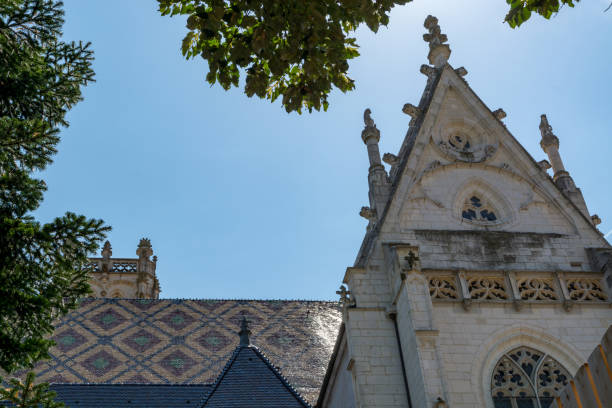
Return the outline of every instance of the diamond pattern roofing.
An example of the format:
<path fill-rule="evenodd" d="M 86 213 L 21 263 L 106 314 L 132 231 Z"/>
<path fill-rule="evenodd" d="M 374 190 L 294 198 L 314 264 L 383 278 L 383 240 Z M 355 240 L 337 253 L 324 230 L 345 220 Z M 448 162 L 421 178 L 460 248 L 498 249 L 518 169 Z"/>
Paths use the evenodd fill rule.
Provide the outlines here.
<path fill-rule="evenodd" d="M 235 407 L 264 408 L 272 407 L 281 408 L 310 408 L 310 406 L 293 388 L 282 375 L 278 369 L 254 346 L 238 346 L 217 380 L 204 400 L 202 408 L 230 408 Z"/>
<path fill-rule="evenodd" d="M 303 301 L 224 300 L 144 300 L 88 299 L 81 302 L 80 306 L 56 324 L 54 339 L 57 344 L 51 351 L 51 359 L 39 363 L 35 368 L 39 381 L 76 384 L 94 383 L 115 384 L 202 384 L 213 383 L 231 356 L 239 340 L 237 334 L 242 316 L 250 319 L 251 339 L 280 368 L 287 379 L 307 401 L 316 401 L 341 321 L 340 310 L 336 302 Z"/>

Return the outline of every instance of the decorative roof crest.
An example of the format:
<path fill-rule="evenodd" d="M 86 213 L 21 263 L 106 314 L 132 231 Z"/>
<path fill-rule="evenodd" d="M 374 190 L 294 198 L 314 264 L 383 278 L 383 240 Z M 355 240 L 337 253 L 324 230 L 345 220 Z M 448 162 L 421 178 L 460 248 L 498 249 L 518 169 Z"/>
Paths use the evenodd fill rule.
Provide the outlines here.
<path fill-rule="evenodd" d="M 429 43 L 430 50 L 431 50 L 444 43 L 448 41 L 447 35 L 441 33 L 441 29 L 438 23 L 438 18 L 429 14 L 424 23 L 424 27 L 428 29 L 429 34 L 424 34 L 423 37 L 424 40 Z"/>
<path fill-rule="evenodd" d="M 136 253 L 139 257 L 140 258 L 146 258 L 148 259 L 153 253 L 152 247 L 150 239 L 146 238 L 142 238 L 139 243 Z"/>
<path fill-rule="evenodd" d="M 241 329 L 238 333 L 240 337 L 240 341 L 239 345 L 241 346 L 245 346 L 246 347 L 250 345 L 250 340 L 249 335 L 250 337 L 251 332 L 248 327 L 249 322 L 246 318 L 246 316 L 243 316 L 240 327 Z"/>
<path fill-rule="evenodd" d="M 438 20 L 436 17 L 429 15 L 424 22 L 424 27 L 428 29 L 429 33 L 423 35 L 424 40 L 429 43 L 430 51 L 428 55 L 429 62 L 437 68 L 441 67 L 447 62 L 451 52 L 450 47 L 446 43 L 448 39 L 447 35 L 441 33 L 441 29 L 438 24 Z"/>

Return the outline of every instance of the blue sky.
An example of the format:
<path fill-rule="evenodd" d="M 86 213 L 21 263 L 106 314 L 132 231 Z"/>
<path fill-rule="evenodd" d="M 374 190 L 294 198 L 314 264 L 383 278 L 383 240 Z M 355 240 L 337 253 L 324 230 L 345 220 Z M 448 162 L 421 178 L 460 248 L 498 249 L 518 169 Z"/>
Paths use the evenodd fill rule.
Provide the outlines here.
<path fill-rule="evenodd" d="M 419 1 L 394 9 L 389 26 L 375 34 L 361 28 L 357 34 L 361 56 L 351 63 L 350 73 L 358 88 L 348 94 L 332 93 L 328 113 L 286 114 L 279 104 L 246 97 L 239 88 L 226 92 L 203 82 L 207 67 L 202 59 L 185 61 L 178 50 L 185 31 L 183 18 L 160 17 L 154 0 L 65 0 L 65 39 L 92 41 L 97 82 L 84 89 L 84 100 L 69 113 L 70 128 L 63 130 L 59 153 L 44 175 L 49 187 L 37 216 L 44 222 L 68 210 L 103 219 L 114 228 L 109 237 L 116 257 L 134 257 L 139 238 L 150 237 L 156 254 L 163 298 L 270 298 L 333 299 L 346 267 L 352 265 L 367 225 L 357 212 L 367 204 L 367 154 L 360 137 L 363 110 L 369 107 L 381 133 L 381 152 L 397 153 L 410 119 L 400 111 L 405 102 L 417 104 L 426 81 L 419 66 L 426 62 L 427 45 L 422 39 L 424 17 L 436 14 L 452 48 L 451 65 L 467 67 L 469 84 L 492 110 L 501 107 L 507 112 L 506 126 L 538 161 L 546 157 L 539 147 L 539 115 L 545 112 L 561 143 L 560 151 L 567 168 L 582 191 L 591 212 L 600 214 L 604 234 L 612 230 L 611 186 L 612 80 L 612 12 L 603 13 L 608 0 L 582 1 L 573 9 L 563 9 L 551 22 L 535 17 L 516 31 L 501 23 L 507 10 L 505 0 Z"/>

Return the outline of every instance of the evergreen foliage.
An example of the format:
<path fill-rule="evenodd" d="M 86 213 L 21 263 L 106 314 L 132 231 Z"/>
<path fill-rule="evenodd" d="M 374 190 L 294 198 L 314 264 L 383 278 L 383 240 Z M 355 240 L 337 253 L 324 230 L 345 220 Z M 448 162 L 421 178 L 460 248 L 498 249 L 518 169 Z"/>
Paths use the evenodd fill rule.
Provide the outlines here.
<path fill-rule="evenodd" d="M 67 111 L 81 100 L 81 87 L 94 79 L 91 64 L 93 57 L 88 44 L 65 43 L 59 40 L 63 23 L 62 3 L 52 0 L 1 0 L 0 5 L 0 368 L 9 373 L 19 368 L 30 367 L 37 361 L 48 357 L 48 349 L 53 343 L 49 338 L 53 331 L 52 321 L 75 307 L 78 300 L 89 292 L 87 272 L 84 267 L 89 253 L 95 251 L 109 229 L 101 220 L 90 219 L 69 212 L 49 223 L 42 224 L 36 221 L 31 213 L 40 206 L 46 186 L 44 181 L 35 177 L 51 163 L 59 140 L 59 127 L 68 125 L 65 118 Z"/>
<path fill-rule="evenodd" d="M 61 408 L 65 406 L 63 403 L 54 401 L 56 394 L 54 391 L 49 391 L 49 385 L 45 383 L 41 384 L 35 384 L 35 374 L 31 372 L 26 375 L 25 381 L 21 381 L 17 379 L 9 379 L 9 388 L 0 388 L 0 401 L 12 408 Z M 5 405 L 0 404 L 0 408 L 4 408 Z"/>
<path fill-rule="evenodd" d="M 375 33 L 381 25 L 388 25 L 390 10 L 396 5 L 404 5 L 412 0 L 177 0 L 158 0 L 161 15 L 187 15 L 187 33 L 182 43 L 182 53 L 187 58 L 200 56 L 208 61 L 209 69 L 206 79 L 211 85 L 218 82 L 225 90 L 238 86 L 241 73 L 246 76 L 244 90 L 247 96 L 256 96 L 274 101 L 282 95 L 282 105 L 288 112 L 328 108 L 328 95 L 334 87 L 344 92 L 354 89 L 354 81 L 348 76 L 349 60 L 359 55 L 356 39 L 350 36 L 363 22 Z M 578 0 L 506 0 L 511 9 L 504 20 L 513 28 L 519 26 L 535 12 L 548 19 L 563 5 L 573 6 Z"/>

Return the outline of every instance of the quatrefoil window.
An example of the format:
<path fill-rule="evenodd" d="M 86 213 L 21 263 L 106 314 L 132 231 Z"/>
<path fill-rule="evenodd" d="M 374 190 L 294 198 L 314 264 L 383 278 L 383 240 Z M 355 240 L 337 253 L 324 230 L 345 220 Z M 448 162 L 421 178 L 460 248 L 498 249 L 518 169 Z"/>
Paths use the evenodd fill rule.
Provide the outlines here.
<path fill-rule="evenodd" d="M 467 151 L 471 148 L 471 144 L 469 139 L 467 136 L 460 134 L 456 134 L 452 136 L 451 136 L 448 141 L 449 145 L 456 150 L 463 151 Z"/>
<path fill-rule="evenodd" d="M 467 220 L 471 221 L 488 222 L 493 222 L 498 220 L 497 216 L 495 212 L 489 205 L 485 203 L 477 196 L 473 194 L 465 203 L 462 212 L 462 217 Z"/>

